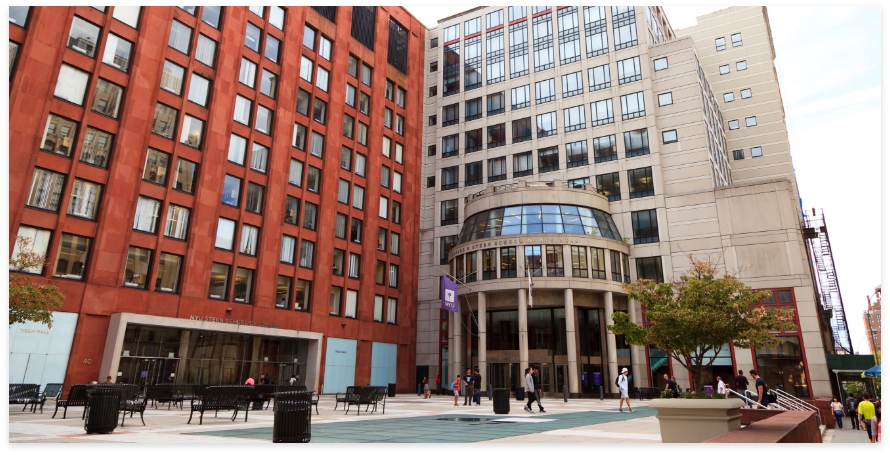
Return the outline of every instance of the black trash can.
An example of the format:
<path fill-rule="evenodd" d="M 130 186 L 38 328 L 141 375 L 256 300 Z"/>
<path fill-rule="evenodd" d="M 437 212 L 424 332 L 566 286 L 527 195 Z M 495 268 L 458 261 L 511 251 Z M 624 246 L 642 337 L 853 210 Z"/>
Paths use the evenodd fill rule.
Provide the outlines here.
<path fill-rule="evenodd" d="M 523 387 L 516 387 L 515 392 L 516 400 L 519 401 L 524 401 L 525 399 L 525 388 Z"/>
<path fill-rule="evenodd" d="M 493 412 L 496 414 L 508 414 L 510 410 L 509 399 L 509 389 L 505 388 L 497 388 L 493 390 Z"/>
<path fill-rule="evenodd" d="M 388 397 L 395 397 L 396 395 L 396 384 L 394 383 L 389 383 L 388 386 Z"/>
<path fill-rule="evenodd" d="M 122 391 L 119 387 L 95 387 L 88 391 L 88 409 L 85 421 L 84 428 L 87 434 L 105 434 L 112 433 L 118 425 L 117 417 L 118 417 Z"/>
<path fill-rule="evenodd" d="M 275 392 L 273 432 L 273 443 L 308 443 L 311 439 L 311 398 L 313 392 L 309 391 Z"/>

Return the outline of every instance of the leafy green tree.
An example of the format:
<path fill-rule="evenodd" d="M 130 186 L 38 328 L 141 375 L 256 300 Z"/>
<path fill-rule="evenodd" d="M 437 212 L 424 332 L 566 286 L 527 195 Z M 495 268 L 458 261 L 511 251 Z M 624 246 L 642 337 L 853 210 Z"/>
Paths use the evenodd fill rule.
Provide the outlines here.
<path fill-rule="evenodd" d="M 652 345 L 666 352 L 692 373 L 694 390 L 702 391 L 702 370 L 712 365 L 727 342 L 739 348 L 759 348 L 778 345 L 779 341 L 771 332 L 794 329 L 792 310 L 767 311 L 761 307 L 753 307 L 761 300 L 769 295 L 769 291 L 755 291 L 732 275 L 725 273 L 720 277 L 714 262 L 698 260 L 688 255 L 692 267 L 677 282 L 661 284 L 644 278 L 623 286 L 630 298 L 639 301 L 649 321 L 642 326 L 629 321 L 627 313 L 613 312 L 614 325 L 607 326 L 613 333 L 624 336 L 629 344 L 640 346 Z"/>
<path fill-rule="evenodd" d="M 17 236 L 16 242 L 20 252 L 10 259 L 9 290 L 9 325 L 31 321 L 52 326 L 52 312 L 63 305 L 65 297 L 56 286 L 36 283 L 27 272 L 38 272 L 46 263 L 46 258 L 42 255 L 33 251 L 30 238 Z"/>

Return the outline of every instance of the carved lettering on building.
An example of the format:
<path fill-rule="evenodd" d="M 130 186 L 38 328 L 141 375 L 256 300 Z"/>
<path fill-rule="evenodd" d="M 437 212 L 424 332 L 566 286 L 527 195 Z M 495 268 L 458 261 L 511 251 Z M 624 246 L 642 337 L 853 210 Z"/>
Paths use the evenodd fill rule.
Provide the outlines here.
<path fill-rule="evenodd" d="M 210 316 L 190 315 L 189 318 L 191 320 L 209 322 L 223 323 L 259 327 L 280 329 L 282 325 L 262 322 L 258 322 L 246 320 L 238 320 L 226 318 L 219 318 Z"/>
<path fill-rule="evenodd" d="M 514 238 L 481 242 L 452 249 L 450 256 L 451 258 L 469 252 L 496 247 L 526 244 L 580 244 L 580 239 L 571 237 L 528 237 L 524 238 Z"/>

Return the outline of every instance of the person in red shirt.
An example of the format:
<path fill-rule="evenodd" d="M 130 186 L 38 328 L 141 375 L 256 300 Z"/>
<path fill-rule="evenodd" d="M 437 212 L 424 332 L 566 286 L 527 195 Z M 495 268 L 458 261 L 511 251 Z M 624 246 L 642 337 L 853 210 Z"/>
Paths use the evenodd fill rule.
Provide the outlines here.
<path fill-rule="evenodd" d="M 441 395 L 441 375 L 439 374 L 438 373 L 435 379 L 436 387 L 437 391 L 437 395 Z"/>

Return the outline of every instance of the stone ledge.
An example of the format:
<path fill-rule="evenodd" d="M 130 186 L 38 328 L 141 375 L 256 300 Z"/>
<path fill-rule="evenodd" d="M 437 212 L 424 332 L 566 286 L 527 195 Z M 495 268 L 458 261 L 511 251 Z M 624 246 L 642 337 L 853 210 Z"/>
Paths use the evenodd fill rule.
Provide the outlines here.
<path fill-rule="evenodd" d="M 743 428 L 703 441 L 707 443 L 822 443 L 822 435 L 816 420 L 816 414 L 812 411 L 784 411 L 779 414 L 753 423 Z"/>

